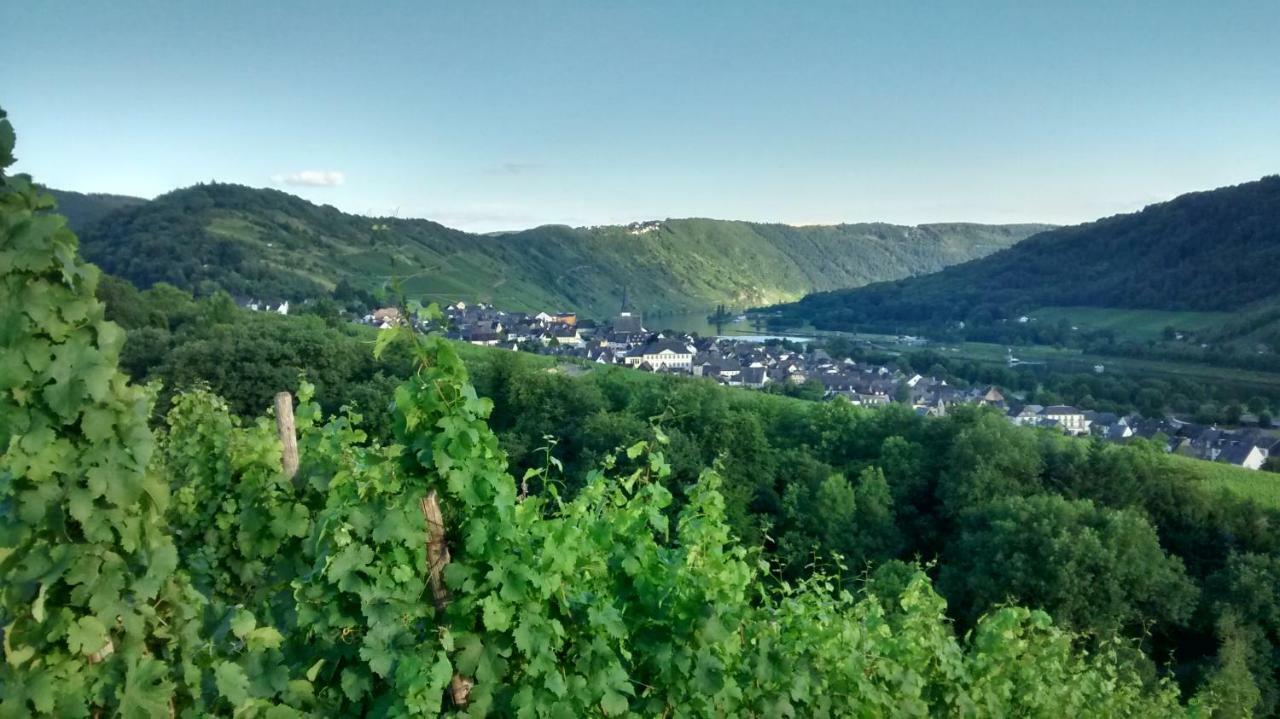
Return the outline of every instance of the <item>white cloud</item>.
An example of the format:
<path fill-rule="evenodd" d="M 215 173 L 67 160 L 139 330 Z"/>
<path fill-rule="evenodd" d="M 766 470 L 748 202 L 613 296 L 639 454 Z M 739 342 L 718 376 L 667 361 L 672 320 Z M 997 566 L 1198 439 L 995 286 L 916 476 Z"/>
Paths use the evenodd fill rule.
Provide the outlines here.
<path fill-rule="evenodd" d="M 498 165 L 485 168 L 485 173 L 490 174 L 523 175 L 541 171 L 543 167 L 540 163 L 524 162 L 505 162 Z"/>
<path fill-rule="evenodd" d="M 303 170 L 294 173 L 273 175 L 271 179 L 275 184 L 281 184 L 303 186 L 324 187 L 342 185 L 345 181 L 344 172 L 331 170 Z"/>

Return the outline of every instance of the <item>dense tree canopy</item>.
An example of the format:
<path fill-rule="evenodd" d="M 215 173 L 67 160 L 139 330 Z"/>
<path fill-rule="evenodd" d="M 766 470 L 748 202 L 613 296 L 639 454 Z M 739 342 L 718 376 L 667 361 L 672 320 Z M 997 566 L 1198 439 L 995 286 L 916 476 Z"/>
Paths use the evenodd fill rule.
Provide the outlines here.
<path fill-rule="evenodd" d="M 1198 594 L 1179 561 L 1166 555 L 1151 524 L 1138 512 L 1100 507 L 1087 500 L 1068 500 L 1057 495 L 1000 498 L 969 510 L 944 555 L 941 578 L 947 595 L 957 599 L 956 613 L 969 624 L 985 610 L 1004 601 L 1046 608 L 1063 625 L 1104 636 L 1123 630 L 1137 634 L 1148 621 L 1183 625 L 1189 618 Z"/>

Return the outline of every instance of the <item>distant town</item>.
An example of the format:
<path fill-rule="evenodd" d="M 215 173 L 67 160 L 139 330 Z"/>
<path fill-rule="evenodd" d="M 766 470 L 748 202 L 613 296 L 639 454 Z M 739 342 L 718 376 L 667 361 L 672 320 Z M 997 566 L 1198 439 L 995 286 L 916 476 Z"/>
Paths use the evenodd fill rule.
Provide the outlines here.
<path fill-rule="evenodd" d="M 1091 411 L 1065 405 L 1045 406 L 1023 403 L 1018 396 L 996 386 L 957 388 L 938 378 L 906 374 L 895 368 L 833 357 L 822 349 L 781 338 L 708 337 L 646 328 L 641 314 L 631 309 L 624 298 L 621 310 L 607 324 L 580 319 L 573 313 L 527 313 L 503 311 L 487 304 L 456 303 L 445 307 L 448 337 L 473 344 L 568 358 L 605 365 L 620 365 L 643 371 L 706 378 L 726 386 L 767 389 L 770 385 L 804 387 L 813 399 L 844 398 L 855 405 L 878 406 L 897 401 L 909 405 L 922 415 L 942 416 L 958 405 L 984 405 L 1000 411 L 1015 425 L 1056 429 L 1071 435 L 1096 437 L 1108 442 L 1125 442 L 1133 438 L 1163 441 L 1166 452 L 1258 470 L 1272 453 L 1280 453 L 1280 438 L 1253 428 L 1228 430 L 1186 422 L 1171 417 L 1156 418 Z M 388 329 L 403 320 L 397 308 L 375 310 L 360 320 L 365 324 Z"/>

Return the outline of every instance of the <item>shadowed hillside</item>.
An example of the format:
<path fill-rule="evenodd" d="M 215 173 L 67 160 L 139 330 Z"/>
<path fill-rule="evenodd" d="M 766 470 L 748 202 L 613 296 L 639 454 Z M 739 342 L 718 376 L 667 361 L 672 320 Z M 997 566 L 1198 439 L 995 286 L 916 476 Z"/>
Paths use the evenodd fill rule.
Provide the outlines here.
<path fill-rule="evenodd" d="M 57 203 L 59 212 L 67 218 L 68 224 L 74 231 L 81 232 L 90 225 L 116 210 L 144 205 L 148 200 L 136 197 L 103 193 L 83 193 L 63 190 L 49 189 Z"/>
<path fill-rule="evenodd" d="M 1269 176 L 1257 181 L 1187 195 L 1128 214 L 1046 232 L 993 255 L 932 274 L 850 290 L 814 294 L 780 310 L 794 321 L 808 321 L 821 328 L 842 329 L 861 327 L 939 327 L 963 322 L 980 325 L 1012 319 L 1040 307 L 1094 307 L 1178 311 L 1226 311 L 1263 303 L 1280 295 L 1280 176 Z"/>

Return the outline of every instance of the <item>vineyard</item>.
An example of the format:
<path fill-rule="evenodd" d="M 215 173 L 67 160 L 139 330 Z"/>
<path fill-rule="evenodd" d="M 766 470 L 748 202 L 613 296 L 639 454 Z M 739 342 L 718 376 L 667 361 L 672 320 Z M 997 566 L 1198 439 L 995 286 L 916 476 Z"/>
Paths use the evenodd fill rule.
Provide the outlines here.
<path fill-rule="evenodd" d="M 0 543 L 0 716 L 246 717 L 495 715 L 529 717 L 638 716 L 1160 716 L 1211 713 L 1215 687 L 1184 703 L 1173 683 L 1135 670 L 1128 642 L 1072 635 L 1055 627 L 1046 613 L 1008 606 L 986 614 L 968 636 L 957 636 L 923 571 L 878 575 L 861 590 L 821 573 L 794 584 L 777 578 L 759 554 L 731 537 L 715 466 L 691 486 L 671 487 L 664 435 L 617 449 L 572 495 L 562 489 L 551 447 L 543 467 L 513 477 L 486 420 L 492 404 L 477 395 L 451 343 L 401 327 L 380 333 L 375 353 L 395 343 L 412 352 L 417 371 L 394 392 L 395 441 L 367 438 L 354 411 L 325 416 L 305 383 L 296 404 L 246 423 L 217 396 L 200 388 L 178 395 L 160 426 L 148 426 L 156 387 L 132 386 L 116 366 L 123 337 L 94 296 L 99 272 L 77 256 L 77 239 L 27 177 L 0 175 L 0 448 Z M 12 163 L 13 131 L 0 112 L 0 170 Z M 428 318 L 437 310 L 412 305 L 411 311 Z"/>

